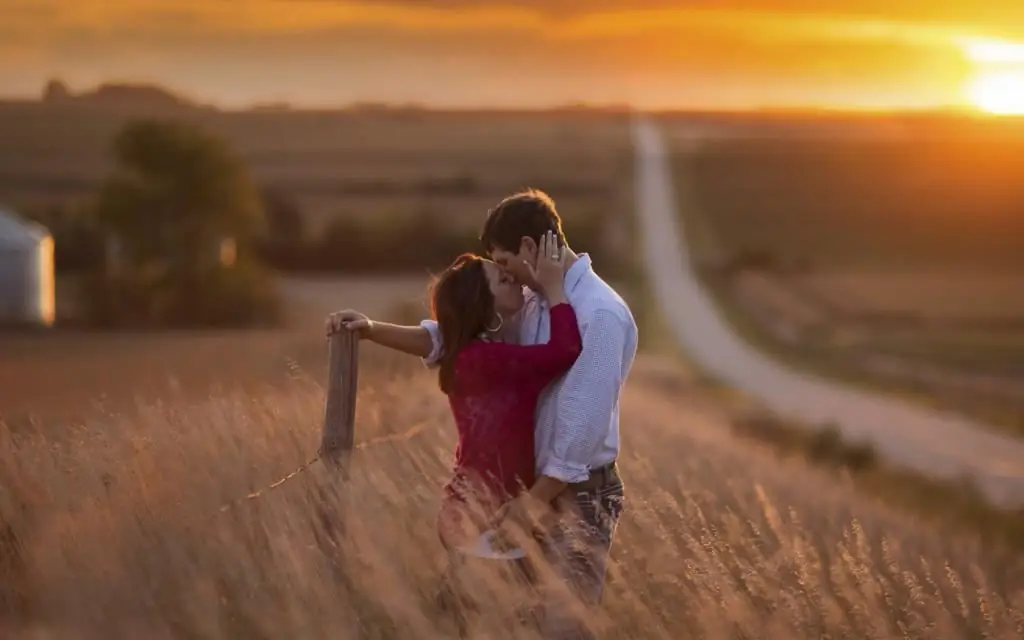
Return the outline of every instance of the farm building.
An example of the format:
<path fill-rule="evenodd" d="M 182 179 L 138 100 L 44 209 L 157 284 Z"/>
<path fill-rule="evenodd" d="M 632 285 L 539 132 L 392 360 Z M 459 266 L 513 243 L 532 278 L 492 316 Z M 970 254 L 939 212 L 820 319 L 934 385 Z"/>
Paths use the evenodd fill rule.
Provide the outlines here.
<path fill-rule="evenodd" d="M 54 246 L 52 237 L 48 230 L 40 225 L 21 219 L 9 211 L 0 208 L 0 325 L 24 325 L 51 326 L 55 318 Z"/>

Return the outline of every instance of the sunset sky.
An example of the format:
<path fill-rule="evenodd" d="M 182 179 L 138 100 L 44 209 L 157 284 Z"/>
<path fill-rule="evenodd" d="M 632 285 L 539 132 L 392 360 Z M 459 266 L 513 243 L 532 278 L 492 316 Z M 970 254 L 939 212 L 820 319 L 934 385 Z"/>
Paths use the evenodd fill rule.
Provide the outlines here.
<path fill-rule="evenodd" d="M 987 95 L 994 106 L 1024 104 L 1024 45 L 1024 0 L 608 0 L 428 0 L 403 2 L 319 0 L 0 0 L 0 93 L 10 96 L 36 96 L 47 79 L 58 76 L 79 90 L 107 80 L 157 82 L 227 107 L 276 100 L 308 105 L 342 104 L 354 101 L 410 101 L 437 104 L 535 106 L 577 101 L 630 103 L 654 107 L 813 105 L 890 108 L 977 103 Z"/>

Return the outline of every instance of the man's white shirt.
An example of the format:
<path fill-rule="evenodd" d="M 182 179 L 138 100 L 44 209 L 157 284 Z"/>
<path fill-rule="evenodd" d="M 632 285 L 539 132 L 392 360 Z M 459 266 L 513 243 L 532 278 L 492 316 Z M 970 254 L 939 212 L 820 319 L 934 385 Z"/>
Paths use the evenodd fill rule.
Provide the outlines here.
<path fill-rule="evenodd" d="M 638 339 L 636 323 L 625 301 L 595 273 L 589 255 L 581 254 L 565 275 L 565 293 L 576 314 L 582 338 L 582 352 L 569 371 L 549 384 L 541 396 L 536 417 L 535 438 L 537 473 L 570 483 L 588 480 L 590 470 L 617 460 L 620 445 L 619 424 L 619 406 L 621 391 L 636 354 Z M 550 315 L 547 302 L 540 296 L 527 289 L 519 327 L 519 344 L 543 344 L 550 340 Z M 423 361 L 429 366 L 435 365 L 443 349 L 436 321 L 426 320 L 420 323 L 429 333 L 433 342 L 433 352 Z"/>

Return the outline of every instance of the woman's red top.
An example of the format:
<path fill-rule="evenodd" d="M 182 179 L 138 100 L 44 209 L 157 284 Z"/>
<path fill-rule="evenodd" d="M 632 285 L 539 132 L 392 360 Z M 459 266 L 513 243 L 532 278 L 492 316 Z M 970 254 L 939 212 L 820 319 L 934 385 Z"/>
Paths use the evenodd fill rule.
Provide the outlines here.
<path fill-rule="evenodd" d="M 570 304 L 562 303 L 550 309 L 550 340 L 546 344 L 522 345 L 476 340 L 462 349 L 455 361 L 453 390 L 448 396 L 458 433 L 458 439 L 452 480 L 445 486 L 445 505 L 441 508 L 461 507 L 466 500 L 478 501 L 481 513 L 491 512 L 534 482 L 535 472 L 534 438 L 535 414 L 540 395 L 547 385 L 570 368 L 580 353 L 582 345 L 576 314 Z"/>

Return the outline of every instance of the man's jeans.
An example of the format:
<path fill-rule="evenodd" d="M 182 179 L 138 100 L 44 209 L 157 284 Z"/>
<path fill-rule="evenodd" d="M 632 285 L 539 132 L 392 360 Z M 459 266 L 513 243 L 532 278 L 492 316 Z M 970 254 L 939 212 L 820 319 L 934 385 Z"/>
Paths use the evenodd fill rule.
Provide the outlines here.
<path fill-rule="evenodd" d="M 545 548 L 546 558 L 564 584 L 545 597 L 541 623 L 543 636 L 552 640 L 586 640 L 596 637 L 594 631 L 587 626 L 587 610 L 600 605 L 603 595 L 609 554 L 616 528 L 624 506 L 624 488 L 620 478 L 594 489 L 572 493 L 561 498 L 565 516 L 551 532 Z"/>

